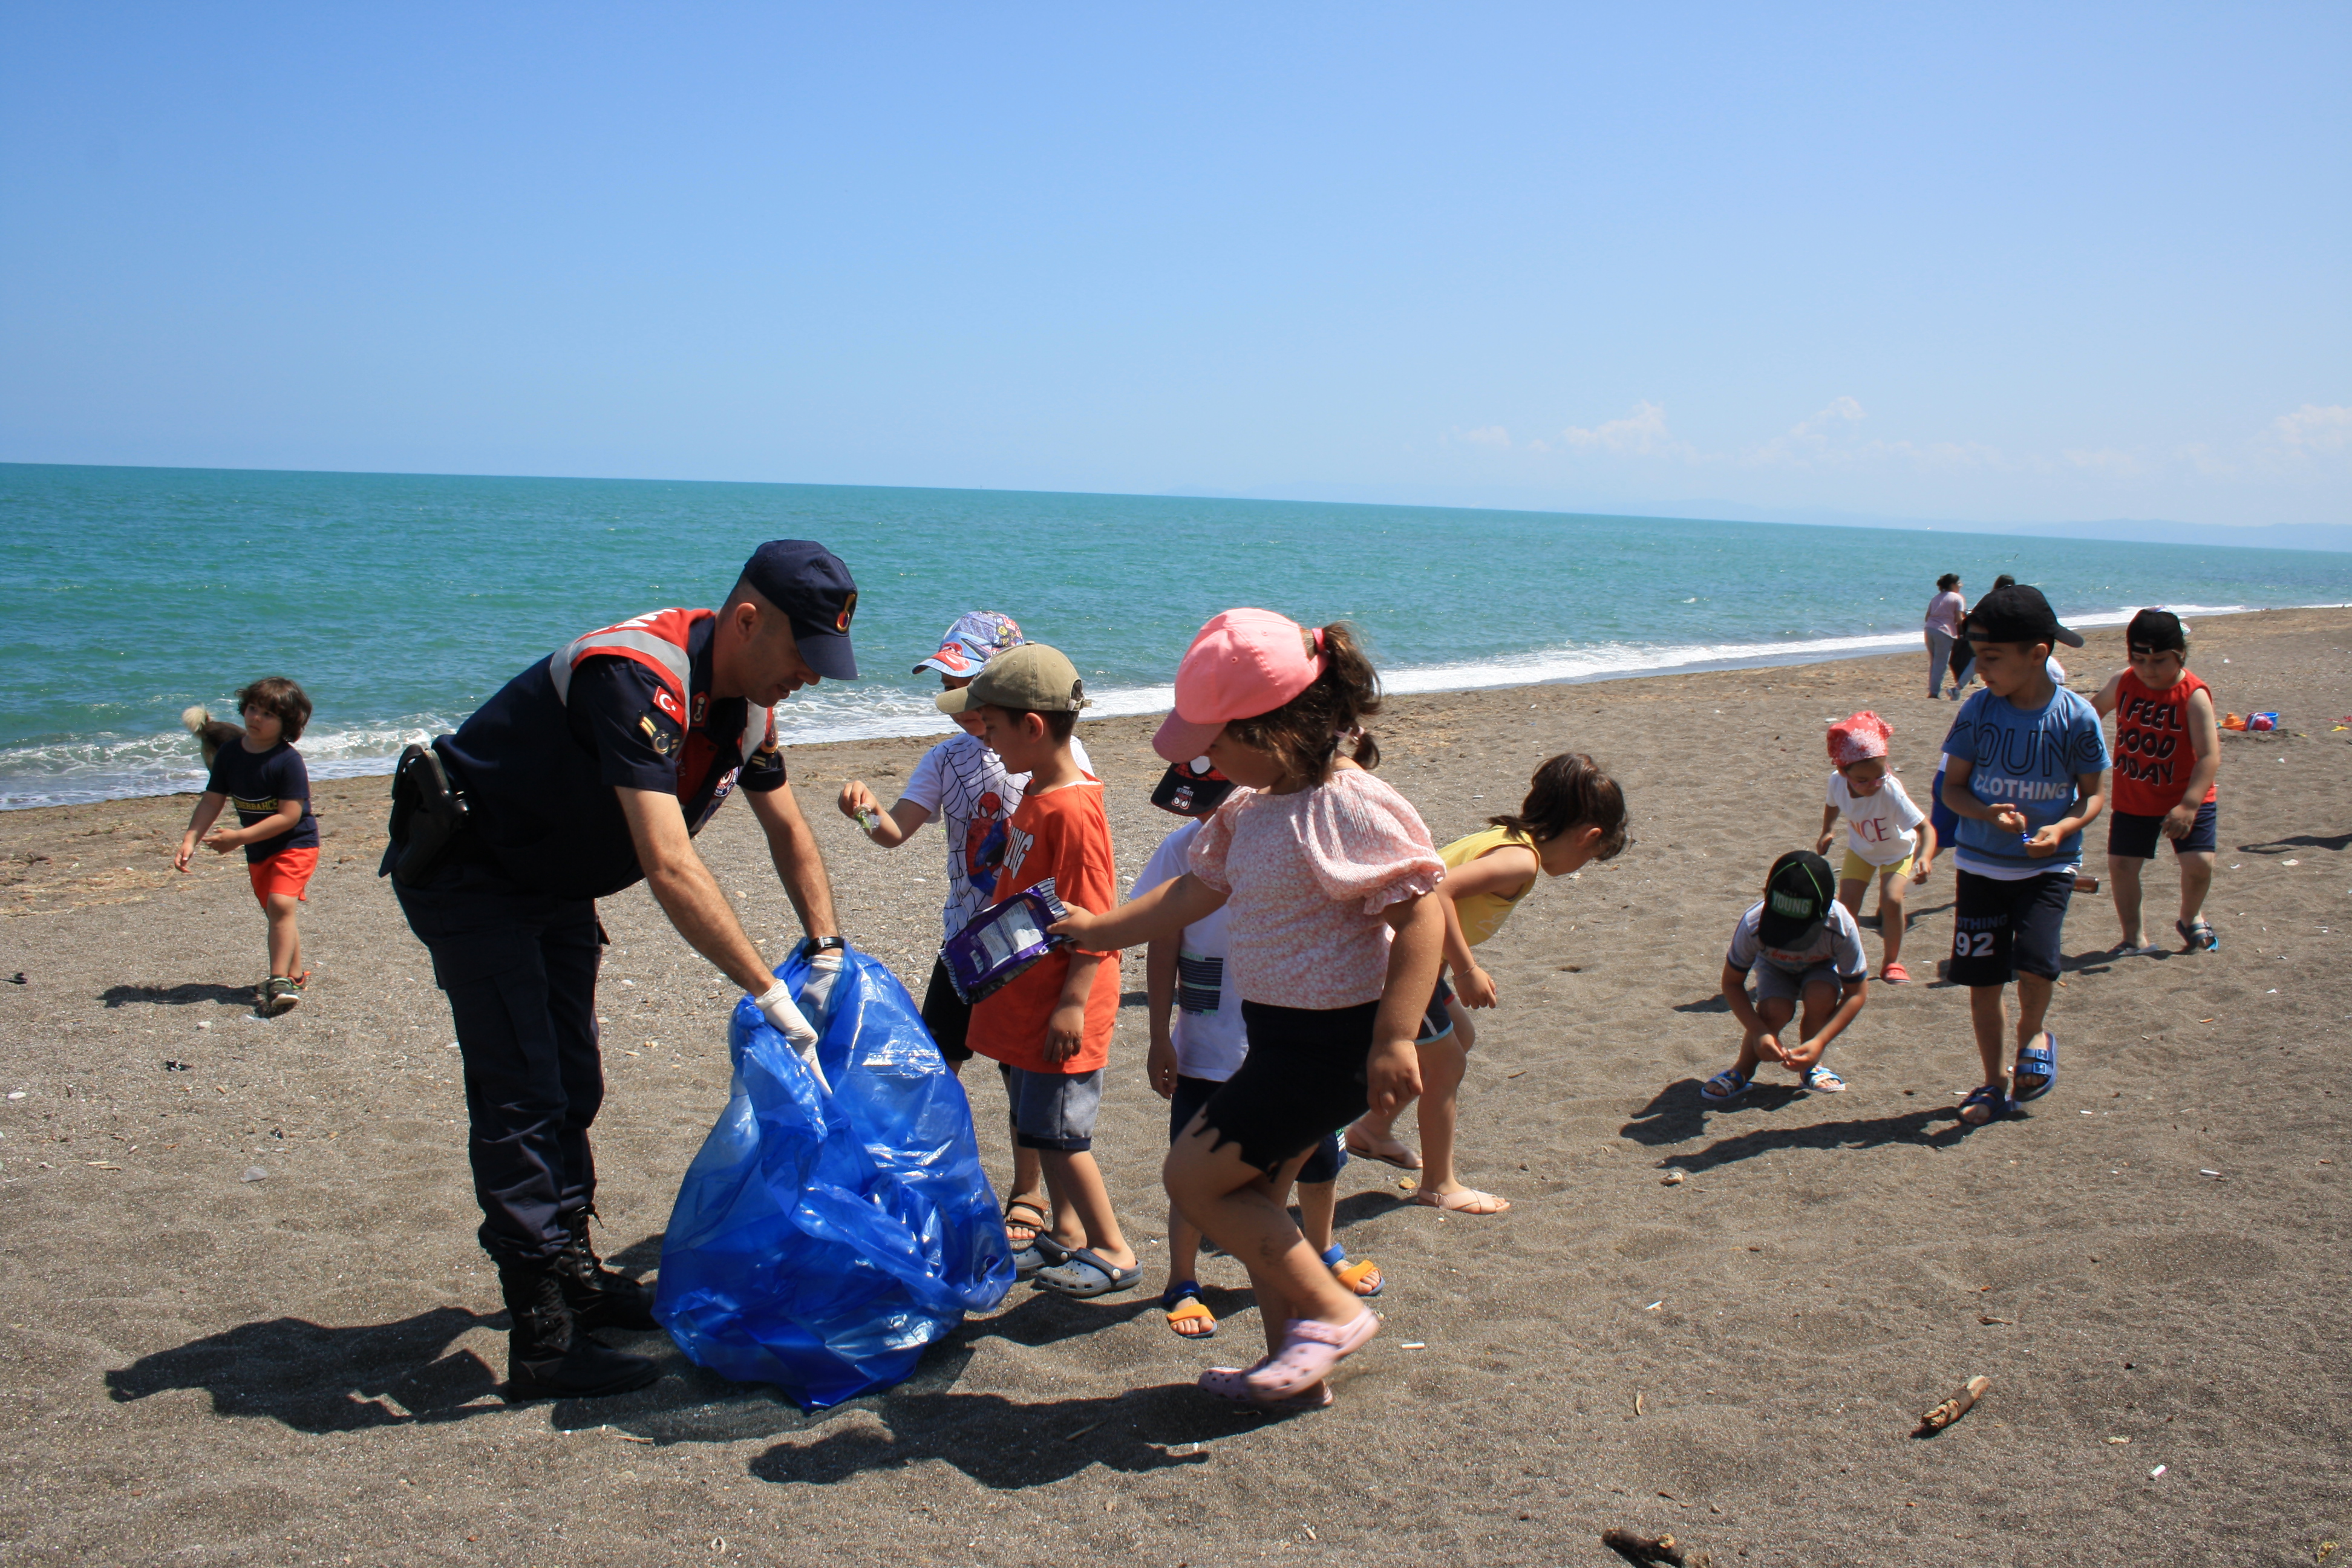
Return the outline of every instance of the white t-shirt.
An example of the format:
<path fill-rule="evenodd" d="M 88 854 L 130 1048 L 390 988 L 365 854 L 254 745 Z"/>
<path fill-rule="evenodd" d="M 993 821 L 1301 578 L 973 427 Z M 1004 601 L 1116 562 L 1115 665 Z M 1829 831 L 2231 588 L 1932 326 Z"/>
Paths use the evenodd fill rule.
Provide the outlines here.
<path fill-rule="evenodd" d="M 1238 990 L 1224 983 L 1223 973 L 1227 952 L 1226 910 L 1223 907 L 1184 929 L 1179 943 L 1177 1008 L 1171 1026 L 1180 1075 L 1220 1081 L 1232 1078 L 1248 1052 Z M 1185 822 L 1161 841 L 1129 891 L 1132 900 L 1188 872 L 1190 848 L 1202 825 L 1197 820 Z"/>
<path fill-rule="evenodd" d="M 1893 867 L 1915 852 L 1917 847 L 1916 826 L 1926 820 L 1926 815 L 1911 801 L 1899 778 L 1891 772 L 1884 775 L 1876 793 L 1856 798 L 1843 773 L 1833 770 L 1829 778 L 1826 801 L 1843 815 L 1848 826 L 1848 842 L 1853 853 L 1873 867 Z"/>
<path fill-rule="evenodd" d="M 1746 973 L 1760 962 L 1769 963 L 1785 971 L 1799 973 L 1818 964 L 1832 963 L 1842 980 L 1862 979 L 1868 970 L 1858 923 L 1843 903 L 1832 900 L 1823 924 L 1798 949 L 1765 947 L 1760 937 L 1760 922 L 1764 907 L 1761 901 L 1750 907 L 1738 922 L 1725 959 L 1728 966 Z"/>
<path fill-rule="evenodd" d="M 1007 773 L 995 754 L 977 737 L 962 731 L 925 752 L 899 797 L 921 807 L 931 820 L 941 820 L 947 841 L 948 897 L 942 913 L 944 937 L 952 937 L 990 904 L 1005 847 L 1004 824 L 1019 805 L 1030 775 Z M 1081 742 L 1072 736 L 1072 758 L 1083 771 L 1092 773 L 1091 763 Z"/>

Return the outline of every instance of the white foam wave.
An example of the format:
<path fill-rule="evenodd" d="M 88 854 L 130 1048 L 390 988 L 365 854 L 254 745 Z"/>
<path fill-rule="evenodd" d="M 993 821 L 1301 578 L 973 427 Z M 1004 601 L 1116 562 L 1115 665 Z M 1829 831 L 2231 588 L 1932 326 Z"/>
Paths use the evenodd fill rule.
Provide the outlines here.
<path fill-rule="evenodd" d="M 1921 648 L 1920 634 L 1916 631 L 1764 643 L 1570 644 L 1483 659 L 1389 667 L 1381 674 L 1386 689 L 1402 694 L 1602 680 L 1684 671 L 1809 663 Z M 179 728 L 141 737 L 111 734 L 0 750 L 0 810 L 200 790 L 206 777 L 193 736 Z M 780 734 L 790 744 L 949 733 L 954 726 L 925 695 L 890 688 L 825 687 L 791 699 L 780 712 Z M 310 773 L 320 778 L 388 773 L 403 747 L 455 728 L 456 720 L 421 713 L 381 725 L 311 731 L 299 744 Z M 1171 684 L 1138 684 L 1094 691 L 1088 718 L 1149 714 L 1172 706 Z M 2075 627 L 2123 625 L 2135 611 L 2121 609 L 2072 613 L 2064 618 Z M 2243 612 L 2244 605 L 2176 605 L 2175 611 L 2189 620 Z"/>

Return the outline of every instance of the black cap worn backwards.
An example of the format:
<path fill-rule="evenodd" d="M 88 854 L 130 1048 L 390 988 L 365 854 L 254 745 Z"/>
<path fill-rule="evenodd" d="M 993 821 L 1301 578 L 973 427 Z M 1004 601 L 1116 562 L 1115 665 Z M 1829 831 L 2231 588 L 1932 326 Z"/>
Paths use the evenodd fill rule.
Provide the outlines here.
<path fill-rule="evenodd" d="M 2032 585 L 2014 584 L 1990 591 L 1969 614 L 1963 634 L 1973 641 L 2026 644 L 2042 643 L 2083 647 L 2083 636 L 2061 625 L 2042 592 Z"/>
<path fill-rule="evenodd" d="M 2151 607 L 2139 610 L 2129 624 L 2126 635 L 2127 647 L 2135 652 L 2186 651 L 2189 628 L 2173 612 Z"/>
<path fill-rule="evenodd" d="M 1791 949 L 1812 935 L 1821 926 L 1835 896 L 1836 884 L 1828 860 L 1811 851 L 1793 851 L 1780 857 L 1772 867 L 1759 920 L 1759 935 L 1765 946 Z"/>
<path fill-rule="evenodd" d="M 1150 797 L 1150 805 L 1180 816 L 1202 819 L 1213 815 L 1235 786 L 1202 757 L 1169 766 Z"/>
<path fill-rule="evenodd" d="M 857 590 L 845 564 L 821 545 L 810 541 L 779 540 L 761 544 L 743 567 L 741 580 L 786 614 L 804 660 L 823 678 L 853 680 L 858 674 L 848 632 L 857 602 Z"/>

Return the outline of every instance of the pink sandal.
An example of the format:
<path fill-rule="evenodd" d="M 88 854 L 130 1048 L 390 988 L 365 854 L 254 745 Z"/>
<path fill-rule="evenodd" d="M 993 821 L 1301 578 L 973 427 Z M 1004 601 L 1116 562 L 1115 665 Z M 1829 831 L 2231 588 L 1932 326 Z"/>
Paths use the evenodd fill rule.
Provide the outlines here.
<path fill-rule="evenodd" d="M 1892 984 L 1903 984 L 1911 983 L 1911 977 L 1906 968 L 1900 963 L 1889 962 L 1883 966 L 1881 976 L 1885 983 Z"/>
<path fill-rule="evenodd" d="M 1245 1380 L 1248 1373 L 1259 1370 L 1222 1367 L 1210 1369 L 1200 1375 L 1197 1386 L 1223 1399 L 1274 1414 L 1295 1414 L 1322 1409 L 1332 1404 L 1334 1397 L 1328 1385 L 1318 1386 L 1313 1392 L 1271 1401 L 1261 1401 L 1252 1396 Z"/>
<path fill-rule="evenodd" d="M 1314 1320 L 1293 1320 L 1287 1326 L 1282 1351 L 1244 1375 L 1251 1398 L 1265 1405 L 1291 1397 L 1326 1379 L 1340 1361 L 1370 1341 L 1379 1331 L 1380 1319 L 1368 1308 L 1348 1324 L 1337 1327 Z"/>

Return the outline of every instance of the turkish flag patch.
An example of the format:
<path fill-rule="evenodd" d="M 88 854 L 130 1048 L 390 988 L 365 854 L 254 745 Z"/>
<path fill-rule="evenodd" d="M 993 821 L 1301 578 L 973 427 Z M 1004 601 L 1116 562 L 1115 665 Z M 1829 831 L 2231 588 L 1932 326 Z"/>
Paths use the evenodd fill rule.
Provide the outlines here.
<path fill-rule="evenodd" d="M 657 688 L 655 694 L 656 705 L 681 724 L 685 722 L 684 712 L 677 699 L 665 688 Z"/>

